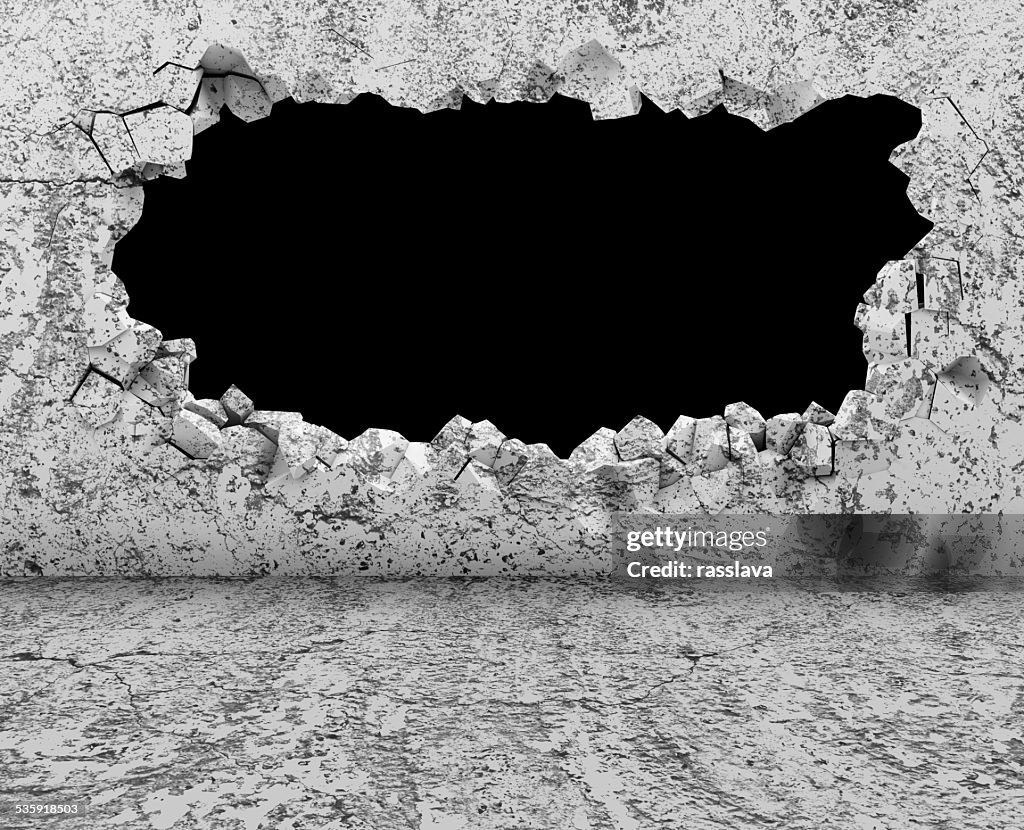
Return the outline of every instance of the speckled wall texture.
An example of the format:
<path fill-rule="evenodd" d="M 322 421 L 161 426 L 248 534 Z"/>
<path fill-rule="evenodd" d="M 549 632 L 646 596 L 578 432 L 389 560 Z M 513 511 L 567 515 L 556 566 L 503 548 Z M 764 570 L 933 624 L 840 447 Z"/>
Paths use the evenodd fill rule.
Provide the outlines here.
<path fill-rule="evenodd" d="M 1019 3 L 723 3 L 485 3 L 255 4 L 154 3 L 4 4 L 2 11 L 0 162 L 2 210 L 0 349 L 0 574 L 497 573 L 599 572 L 607 570 L 611 513 L 616 510 L 680 513 L 723 512 L 1024 513 L 1020 461 L 1024 444 L 1024 321 L 1021 316 L 1021 107 Z M 393 103 L 433 110 L 467 94 L 477 100 L 535 100 L 556 90 L 589 101 L 596 118 L 629 115 L 643 93 L 663 108 L 699 113 L 719 103 L 765 127 L 793 118 L 823 98 L 887 92 L 921 108 L 925 127 L 892 158 L 910 177 L 910 198 L 936 227 L 905 260 L 885 267 L 855 314 L 870 366 L 864 389 L 852 391 L 838 412 L 758 413 L 738 404 L 714 419 L 680 418 L 667 434 L 643 417 L 599 431 L 568 458 L 456 416 L 432 442 L 410 441 L 383 425 L 356 437 L 341 437 L 292 413 L 266 411 L 234 389 L 222 400 L 194 400 L 186 385 L 195 343 L 173 339 L 128 316 L 126 290 L 109 269 L 113 246 L 141 215 L 143 179 L 183 175 L 194 133 L 215 122 L 221 103 L 248 121 L 264 116 L 276 99 L 346 102 L 361 91 L 377 91 Z M 991 573 L 1014 572 L 1021 563 L 1011 553 L 970 567 Z M 912 317 L 911 356 L 905 352 L 905 314 Z"/>

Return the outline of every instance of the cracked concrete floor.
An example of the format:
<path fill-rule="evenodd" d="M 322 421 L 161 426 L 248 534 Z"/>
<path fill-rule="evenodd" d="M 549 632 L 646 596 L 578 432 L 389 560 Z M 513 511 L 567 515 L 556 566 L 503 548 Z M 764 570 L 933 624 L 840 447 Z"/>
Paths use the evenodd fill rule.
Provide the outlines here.
<path fill-rule="evenodd" d="M 6 801 L 87 801 L 85 816 L 54 821 L 2 815 L 7 827 L 271 828 L 584 828 L 707 827 L 1007 828 L 1022 826 L 1018 806 L 1024 791 L 1024 745 L 1020 582 L 768 583 L 710 587 L 676 583 L 644 589 L 598 581 L 270 579 L 221 580 L 27 579 L 1 582 L 0 756 Z"/>

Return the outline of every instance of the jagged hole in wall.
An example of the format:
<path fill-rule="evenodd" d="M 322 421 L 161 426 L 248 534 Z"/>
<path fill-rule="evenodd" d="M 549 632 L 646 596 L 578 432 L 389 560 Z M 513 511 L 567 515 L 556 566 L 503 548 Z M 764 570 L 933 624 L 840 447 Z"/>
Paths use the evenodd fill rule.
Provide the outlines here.
<path fill-rule="evenodd" d="M 907 177 L 888 161 L 892 149 L 918 134 L 920 111 L 888 96 L 829 100 L 796 120 L 766 132 L 721 107 L 697 119 L 663 111 L 646 99 L 633 117 L 594 122 L 586 104 L 557 95 L 547 103 L 473 103 L 424 115 L 364 93 L 345 106 L 280 101 L 268 118 L 247 125 L 225 109 L 220 123 L 197 136 L 186 178 L 149 181 L 141 220 L 117 246 L 113 267 L 128 289 L 132 316 L 160 328 L 165 338 L 193 337 L 199 353 L 190 378 L 195 397 L 216 397 L 235 382 L 263 409 L 293 410 L 350 438 L 370 426 L 393 428 L 412 440 L 427 440 L 454 414 L 490 420 L 509 436 L 548 444 L 563 456 L 600 426 L 620 427 L 639 412 L 667 428 L 678 415 L 717 415 L 729 401 L 744 400 L 766 415 L 803 410 L 812 398 L 835 410 L 848 390 L 863 387 L 866 365 L 853 319 L 857 304 L 882 265 L 907 253 L 932 227 L 906 198 Z"/>

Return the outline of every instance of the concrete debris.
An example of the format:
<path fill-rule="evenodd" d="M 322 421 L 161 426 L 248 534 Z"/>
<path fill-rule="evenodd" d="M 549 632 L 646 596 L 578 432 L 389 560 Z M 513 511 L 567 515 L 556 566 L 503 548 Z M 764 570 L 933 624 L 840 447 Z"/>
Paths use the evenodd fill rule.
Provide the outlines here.
<path fill-rule="evenodd" d="M 501 446 L 507 437 L 489 421 L 485 420 L 471 425 L 466 438 L 466 447 L 469 457 L 489 467 L 493 466 Z"/>
<path fill-rule="evenodd" d="M 186 391 L 186 379 L 187 363 L 179 357 L 157 358 L 142 367 L 129 387 L 130 392 L 152 406 L 161 407 L 174 401 Z"/>
<path fill-rule="evenodd" d="M 692 459 L 693 449 L 696 431 L 696 419 L 685 415 L 680 415 L 670 428 L 663 440 L 663 449 L 682 462 L 687 463 Z"/>
<path fill-rule="evenodd" d="M 90 361 L 96 368 L 126 387 L 134 380 L 140 369 L 153 359 L 162 341 L 161 333 L 156 329 L 143 323 L 136 322 L 127 330 L 121 333 L 102 346 L 89 348 Z"/>
<path fill-rule="evenodd" d="M 118 416 L 121 406 L 121 389 L 116 385 L 94 371 L 89 371 L 80 387 L 75 392 L 71 402 L 90 428 L 97 428 L 113 420 Z"/>
<path fill-rule="evenodd" d="M 254 410 L 245 420 L 245 426 L 258 431 L 275 444 L 279 443 L 281 430 L 287 425 L 294 428 L 303 421 L 302 415 L 296 412 L 264 410 Z M 222 397 L 221 401 L 230 414 L 230 410 Z"/>
<path fill-rule="evenodd" d="M 502 444 L 496 457 L 491 465 L 497 479 L 503 485 L 508 484 L 519 474 L 529 461 L 530 450 L 523 442 L 517 439 L 507 439 Z"/>
<path fill-rule="evenodd" d="M 901 315 L 915 311 L 919 308 L 915 268 L 913 260 L 889 261 L 877 274 L 876 280 L 863 296 L 867 307 L 886 311 L 890 315 Z"/>
<path fill-rule="evenodd" d="M 219 121 L 221 108 L 226 105 L 234 115 L 250 123 L 270 114 L 273 102 L 242 56 L 238 51 L 217 44 L 210 47 L 200 61 L 204 72 L 196 102 L 189 114 L 194 125 L 194 133 L 198 134 Z"/>
<path fill-rule="evenodd" d="M 254 402 L 236 386 L 232 384 L 220 399 L 220 403 L 223 407 L 228 418 L 229 424 L 234 425 L 243 423 L 254 411 Z"/>
<path fill-rule="evenodd" d="M 747 467 L 758 463 L 758 450 L 749 432 L 727 425 L 728 435 L 728 456 L 731 461 Z"/>
<path fill-rule="evenodd" d="M 864 439 L 890 441 L 895 438 L 899 430 L 897 422 L 888 415 L 885 401 L 868 391 L 862 390 L 852 390 L 847 394 L 830 428 L 831 432 L 837 439 L 848 440 Z"/>
<path fill-rule="evenodd" d="M 655 423 L 637 414 L 622 430 L 615 434 L 613 442 L 619 457 L 622 461 L 630 461 L 642 458 L 651 458 L 660 459 L 663 453 L 663 443 L 665 436 L 661 429 Z"/>
<path fill-rule="evenodd" d="M 758 411 L 744 402 L 738 402 L 727 405 L 724 416 L 727 424 L 748 435 L 758 451 L 765 449 L 766 421 Z"/>
<path fill-rule="evenodd" d="M 403 436 L 392 430 L 370 428 L 348 443 L 347 451 L 350 455 L 353 467 L 369 477 L 381 476 L 390 477 L 402 459 L 409 444 Z"/>
<path fill-rule="evenodd" d="M 132 328 L 133 322 L 127 311 L 126 306 L 107 294 L 98 291 L 85 303 L 84 314 L 87 325 L 87 341 L 91 347 L 103 347 L 120 334 Z"/>
<path fill-rule="evenodd" d="M 635 114 L 636 101 L 630 93 L 631 83 L 625 78 L 622 65 L 599 41 L 593 40 L 570 52 L 559 62 L 557 74 L 563 80 L 559 92 L 564 95 L 588 102 L 595 119 L 624 117 Z"/>
<path fill-rule="evenodd" d="M 959 263 L 953 260 L 931 257 L 923 257 L 917 260 L 923 283 L 923 309 L 956 313 L 963 298 L 962 285 Z"/>
<path fill-rule="evenodd" d="M 172 424 L 172 432 L 170 441 L 173 445 L 193 458 L 202 459 L 209 458 L 220 445 L 223 439 L 220 430 L 208 420 L 193 412 L 183 408 L 174 418 Z"/>
<path fill-rule="evenodd" d="M 616 432 L 603 426 L 570 454 L 568 461 L 570 465 L 580 468 L 584 471 L 589 471 L 601 466 L 615 463 L 619 460 L 615 444 Z"/>
<path fill-rule="evenodd" d="M 196 399 L 188 398 L 184 404 L 185 409 L 199 415 L 212 423 L 219 428 L 225 427 L 229 421 L 227 413 L 220 401 L 212 399 Z"/>
<path fill-rule="evenodd" d="M 936 375 L 919 360 L 912 358 L 890 363 L 870 363 L 864 389 L 884 401 L 886 415 L 896 421 L 917 417 L 925 419 L 929 416 Z"/>
<path fill-rule="evenodd" d="M 909 356 L 906 329 L 906 315 L 889 311 L 883 308 L 877 308 L 863 303 L 858 305 L 854 321 L 863 334 L 862 341 L 862 350 L 869 363 L 885 363 L 903 359 Z"/>
<path fill-rule="evenodd" d="M 425 479 L 434 466 L 433 458 L 439 451 L 429 443 L 419 442 L 410 442 L 402 458 L 396 466 L 391 475 L 391 480 L 403 487 L 410 486 Z"/>
<path fill-rule="evenodd" d="M 799 413 L 786 413 L 771 417 L 766 424 L 766 449 L 769 449 L 782 456 L 788 455 L 799 438 L 803 430 L 805 422 Z"/>
<path fill-rule="evenodd" d="M 804 412 L 801 417 L 804 421 L 815 424 L 827 426 L 835 420 L 835 415 L 817 403 L 812 401 Z"/>
<path fill-rule="evenodd" d="M 885 264 L 855 312 L 869 366 L 863 390 L 850 390 L 835 416 L 814 402 L 802 413 L 783 413 L 767 419 L 744 402 L 729 404 L 723 415 L 700 419 L 681 415 L 666 433 L 641 415 L 617 432 L 601 427 L 563 461 L 544 444 L 526 444 L 487 422 L 454 417 L 428 442 L 411 442 L 390 429 L 369 429 L 350 441 L 293 413 L 261 410 L 235 385 L 218 399 L 194 399 L 187 390 L 197 345 L 188 338 L 164 341 L 159 330 L 130 318 L 124 287 L 112 273 L 85 274 L 89 261 L 109 263 L 114 243 L 137 220 L 143 199 L 139 180 L 184 175 L 195 134 L 219 120 L 222 106 L 247 122 L 264 117 L 289 92 L 280 78 L 258 78 L 239 51 L 214 44 L 194 67 L 165 63 L 152 79 L 162 101 L 125 114 L 84 110 L 75 117 L 75 139 L 89 150 L 91 168 L 74 161 L 79 175 L 106 175 L 95 148 L 115 175 L 134 169 L 137 179 L 118 181 L 94 216 L 65 214 L 57 234 L 79 233 L 79 248 L 48 263 L 54 274 L 71 263 L 83 273 L 58 275 L 80 292 L 52 325 L 27 306 L 8 326 L 33 321 L 21 343 L 43 330 L 53 348 L 58 405 L 72 417 L 53 452 L 78 464 L 98 447 L 105 453 L 98 474 L 118 483 L 120 455 L 159 484 L 146 498 L 196 506 L 181 525 L 208 520 L 195 539 L 230 539 L 232 567 L 248 570 L 246 546 L 274 549 L 299 538 L 301 553 L 343 550 L 377 564 L 407 544 L 441 549 L 454 538 L 489 556 L 518 547 L 569 553 L 592 566 L 609 547 L 610 510 L 698 513 L 772 506 L 783 510 L 948 509 L 991 510 L 1023 506 L 1013 466 L 997 463 L 1024 445 L 1019 383 L 1009 390 L 995 387 L 996 379 L 1020 375 L 1011 319 L 986 327 L 985 314 L 1014 296 L 996 267 L 1000 259 L 965 250 L 962 263 L 971 263 L 968 303 L 959 259 L 919 254 Z M 720 73 L 706 61 L 646 99 L 618 59 L 595 40 L 567 54 L 554 69 L 538 61 L 519 86 L 526 98 L 544 101 L 557 91 L 587 101 L 595 118 L 629 115 L 658 99 L 668 108 L 685 99 L 692 115 L 721 104 L 767 127 L 791 120 L 824 100 L 809 80 L 767 91 Z M 430 93 L 440 105 L 460 107 L 463 88 L 486 97 L 510 93 L 494 66 L 485 81 L 461 78 L 453 93 L 451 79 Z M 948 101 L 929 105 L 978 165 L 988 149 Z M 0 390 L 7 422 L 27 421 L 26 402 L 42 400 L 50 390 L 21 393 L 23 379 L 4 373 Z M 30 470 L 47 447 L 32 434 L 11 471 Z M 77 541 L 66 529 L 94 533 L 72 513 L 62 538 L 91 551 L 107 544 L 100 535 Z M 299 71 L 296 82 L 340 97 L 336 82 L 315 71 Z M 992 219 L 992 234 L 980 225 L 949 229 L 958 239 L 996 239 L 999 225 Z M 986 475 L 997 468 L 983 487 L 996 494 L 987 501 L 963 494 L 970 476 Z M 53 477 L 67 493 L 82 486 L 69 462 Z M 4 272 L 23 280 L 16 257 L 0 253 Z M 982 274 L 1004 288 L 981 293 Z M 25 238 L 41 235 L 26 222 Z M 962 255 L 960 242 L 942 249 Z M 986 210 L 997 200 L 984 192 Z"/>
<path fill-rule="evenodd" d="M 682 458 L 683 462 L 693 464 L 696 472 L 704 474 L 723 469 L 728 465 L 730 453 L 729 428 L 723 416 L 713 416 L 708 418 L 697 419 L 694 426 L 694 439 L 691 453 L 688 458 Z"/>
<path fill-rule="evenodd" d="M 453 446 L 464 448 L 467 442 L 472 424 L 469 420 L 457 415 L 446 423 L 430 442 L 433 447 L 440 450 L 445 450 Z"/>
<path fill-rule="evenodd" d="M 789 454 L 789 458 L 795 465 L 797 470 L 809 476 L 827 476 L 833 474 L 833 436 L 827 427 L 813 421 L 807 421 L 796 443 Z"/>

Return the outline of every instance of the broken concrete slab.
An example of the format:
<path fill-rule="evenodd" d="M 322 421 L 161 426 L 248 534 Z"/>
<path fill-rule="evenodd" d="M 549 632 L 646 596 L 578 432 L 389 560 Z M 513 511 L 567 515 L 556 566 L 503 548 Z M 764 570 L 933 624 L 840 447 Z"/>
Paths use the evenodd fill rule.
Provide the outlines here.
<path fill-rule="evenodd" d="M 886 415 L 897 421 L 915 417 L 927 418 L 930 410 L 936 375 L 918 359 L 914 358 L 889 363 L 873 363 L 869 365 L 865 386 L 865 390 L 874 394 L 884 402 Z"/>
<path fill-rule="evenodd" d="M 789 454 L 789 459 L 798 471 L 806 475 L 817 477 L 831 475 L 833 471 L 833 437 L 827 427 L 812 421 L 807 421 L 801 433 L 798 440 Z"/>
<path fill-rule="evenodd" d="M 676 420 L 665 435 L 662 444 L 664 450 L 686 464 L 692 462 L 697 419 L 682 414 Z"/>
<path fill-rule="evenodd" d="M 186 409 L 182 409 L 173 419 L 170 443 L 193 458 L 209 458 L 218 448 L 222 441 L 221 431 L 211 422 L 199 415 Z"/>
<path fill-rule="evenodd" d="M 922 308 L 926 310 L 945 311 L 955 314 L 959 310 L 963 295 L 959 261 L 935 257 L 920 257 L 917 262 L 923 284 L 923 303 Z"/>
<path fill-rule="evenodd" d="M 874 440 L 889 441 L 894 439 L 898 433 L 898 422 L 887 414 L 885 402 L 871 392 L 864 390 L 851 390 L 844 399 L 830 429 L 835 438 L 843 440 Z"/>
<path fill-rule="evenodd" d="M 184 408 L 194 413 L 199 415 L 212 423 L 219 428 L 226 426 L 229 420 L 227 413 L 220 401 L 212 399 L 195 399 L 190 397 L 184 401 Z"/>
<path fill-rule="evenodd" d="M 471 425 L 466 438 L 466 450 L 469 457 L 487 466 L 492 466 L 497 457 L 499 449 L 507 437 L 490 421 L 485 420 Z"/>
<path fill-rule="evenodd" d="M 766 424 L 766 449 L 769 449 L 782 456 L 788 455 L 799 438 L 805 422 L 799 413 L 785 413 L 770 418 Z"/>
<path fill-rule="evenodd" d="M 862 350 L 869 363 L 878 363 L 891 362 L 908 357 L 907 327 L 905 315 L 891 312 L 883 308 L 876 308 L 862 303 L 858 305 L 854 320 L 855 324 L 862 332 Z"/>
<path fill-rule="evenodd" d="M 232 384 L 221 397 L 219 402 L 223 407 L 230 425 L 242 424 L 254 411 L 253 400 L 243 393 L 237 386 Z"/>
<path fill-rule="evenodd" d="M 919 308 L 916 273 L 914 260 L 905 259 L 887 262 L 878 273 L 875 281 L 864 295 L 865 304 L 872 308 L 884 311 L 891 315 L 901 315 L 915 311 Z"/>
<path fill-rule="evenodd" d="M 835 415 L 825 408 L 816 402 L 812 401 L 801 416 L 803 421 L 818 425 L 827 426 L 835 420 Z"/>
<path fill-rule="evenodd" d="M 587 471 L 604 465 L 613 464 L 619 460 L 615 442 L 616 433 L 608 428 L 602 427 L 570 453 L 568 461 L 571 466 Z"/>
<path fill-rule="evenodd" d="M 736 402 L 726 406 L 724 416 L 727 424 L 746 434 L 750 437 L 758 451 L 765 449 L 766 422 L 761 413 L 751 406 L 743 402 Z"/>
<path fill-rule="evenodd" d="M 696 466 L 697 473 L 705 474 L 724 469 L 729 463 L 729 428 L 723 416 L 713 416 L 708 418 L 697 419 L 694 426 L 694 439 L 692 453 L 689 460 Z"/>
<path fill-rule="evenodd" d="M 258 431 L 275 444 L 279 443 L 281 430 L 287 425 L 296 428 L 303 420 L 301 413 L 285 411 L 265 410 L 255 410 L 245 419 L 245 426 Z M 230 414 L 230 410 L 225 403 L 225 408 Z M 224 403 L 224 397 L 220 400 Z"/>
<path fill-rule="evenodd" d="M 620 460 L 629 461 L 641 458 L 653 458 L 660 459 L 663 452 L 662 444 L 665 436 L 659 426 L 641 415 L 637 415 L 625 427 L 615 434 L 613 441 Z"/>
<path fill-rule="evenodd" d="M 392 430 L 370 428 L 349 442 L 346 450 L 351 456 L 351 465 L 368 477 L 382 476 L 389 477 L 394 472 L 409 445 L 409 441 L 399 433 Z"/>

